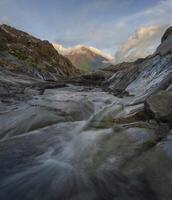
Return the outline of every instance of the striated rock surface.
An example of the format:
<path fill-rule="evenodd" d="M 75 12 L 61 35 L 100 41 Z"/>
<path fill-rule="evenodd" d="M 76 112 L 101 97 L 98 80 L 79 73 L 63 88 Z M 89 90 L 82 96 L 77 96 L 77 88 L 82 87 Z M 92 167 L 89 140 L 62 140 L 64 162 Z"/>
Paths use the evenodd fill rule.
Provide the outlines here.
<path fill-rule="evenodd" d="M 125 91 L 129 93 L 129 95 L 133 95 L 138 97 L 141 101 L 145 100 L 148 96 L 160 90 L 165 90 L 171 85 L 172 81 L 172 52 L 169 51 L 172 47 L 171 37 L 172 38 L 170 30 L 172 29 L 170 27 L 165 34 L 164 34 L 161 45 L 158 47 L 156 52 L 152 55 L 146 58 L 137 60 L 137 61 L 130 63 L 126 64 L 128 63 L 120 64 L 125 67 L 124 68 L 116 71 L 110 79 L 106 81 L 106 83 L 112 91 L 114 90 Z M 159 53 L 159 49 L 162 49 L 163 53 Z M 113 68 L 117 68 L 117 66 L 115 67 Z"/>

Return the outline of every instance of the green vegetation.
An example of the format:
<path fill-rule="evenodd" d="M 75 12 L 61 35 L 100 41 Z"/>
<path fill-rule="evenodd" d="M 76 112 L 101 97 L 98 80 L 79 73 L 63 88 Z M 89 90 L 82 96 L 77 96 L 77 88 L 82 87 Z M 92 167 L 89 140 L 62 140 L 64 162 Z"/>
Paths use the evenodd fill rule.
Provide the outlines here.
<path fill-rule="evenodd" d="M 0 39 L 0 51 L 4 51 L 8 49 L 7 44 L 6 46 L 6 41 L 1 38 Z"/>
<path fill-rule="evenodd" d="M 37 63 L 33 61 L 33 59 L 29 57 L 26 59 L 26 62 L 34 67 L 38 66 L 37 65 Z"/>

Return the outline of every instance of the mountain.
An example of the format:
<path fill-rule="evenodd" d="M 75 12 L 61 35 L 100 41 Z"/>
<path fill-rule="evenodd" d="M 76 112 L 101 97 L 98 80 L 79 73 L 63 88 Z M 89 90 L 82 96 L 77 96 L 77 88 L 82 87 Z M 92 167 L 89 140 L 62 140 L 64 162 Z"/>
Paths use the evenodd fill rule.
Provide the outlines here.
<path fill-rule="evenodd" d="M 110 56 L 105 54 L 99 50 L 93 47 L 87 47 L 82 45 L 78 45 L 72 48 L 65 48 L 61 45 L 54 43 L 54 47 L 62 54 L 68 58 L 73 64 L 75 66 L 85 71 L 94 70 L 96 70 L 104 67 L 108 65 L 105 63 L 109 61 L 113 58 Z"/>
<path fill-rule="evenodd" d="M 5 68 L 11 71 L 23 73 L 40 79 L 47 80 L 57 80 L 70 77 L 79 74 L 79 70 L 75 68 L 69 60 L 65 57 L 59 54 L 55 49 L 52 44 L 45 40 L 43 41 L 32 36 L 22 31 L 16 29 L 7 25 L 1 25 L 0 28 L 0 65 Z"/>

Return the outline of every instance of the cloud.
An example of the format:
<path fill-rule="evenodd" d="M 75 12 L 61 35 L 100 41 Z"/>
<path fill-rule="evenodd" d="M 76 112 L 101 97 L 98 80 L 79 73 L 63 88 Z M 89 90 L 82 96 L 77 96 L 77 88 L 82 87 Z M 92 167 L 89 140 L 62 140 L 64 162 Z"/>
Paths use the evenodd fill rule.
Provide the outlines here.
<path fill-rule="evenodd" d="M 138 27 L 153 26 L 161 26 L 164 24 L 171 23 L 172 15 L 172 0 L 159 0 L 149 1 L 127 0 L 89 0 L 85 1 L 73 0 L 70 1 L 66 0 L 60 1 L 60 0 L 41 3 L 41 1 L 10 0 L 0 0 L 0 23 L 6 23 L 10 24 L 42 39 L 47 39 L 53 42 L 57 42 L 65 46 L 74 46 L 78 44 L 82 44 L 88 46 L 93 46 L 109 54 L 115 54 L 116 51 Z M 147 48 L 149 52 L 154 51 L 154 46 Z"/>
<path fill-rule="evenodd" d="M 71 26 L 71 29 L 62 33 L 60 37 L 65 39 L 61 42 L 59 37 L 57 40 L 58 41 L 63 44 L 68 44 L 75 45 L 79 43 L 90 46 L 93 46 L 109 53 L 115 53 L 115 49 L 121 48 L 121 46 L 133 32 L 135 30 L 139 27 L 153 26 L 157 27 L 162 26 L 165 24 L 171 24 L 172 14 L 171 9 L 172 11 L 172 0 L 162 0 L 153 6 L 146 9 L 143 8 L 142 10 L 133 14 L 127 15 L 123 17 L 117 18 L 112 19 L 102 23 L 93 19 L 88 21 L 90 22 L 85 21 L 83 26 L 80 25 L 84 23 L 82 22 L 84 21 L 78 22 L 79 26 L 74 28 L 78 31 L 74 31 Z M 147 52 L 152 53 L 156 47 L 157 44 L 152 46 L 148 46 Z M 156 37 L 152 37 L 153 42 L 157 42 L 158 37 L 161 38 L 160 34 Z"/>
<path fill-rule="evenodd" d="M 139 30 L 138 28 L 134 34 L 135 35 L 130 36 L 127 41 L 120 46 L 115 55 L 114 61 L 112 62 L 118 63 L 126 61 L 133 61 L 139 58 L 141 58 L 145 57 L 150 54 L 151 54 L 158 45 L 160 43 L 160 39 L 164 32 L 164 31 L 167 27 L 167 25 L 159 26 L 152 25 L 150 26 L 140 27 Z"/>
<path fill-rule="evenodd" d="M 159 44 L 162 36 L 167 26 L 170 26 L 172 17 L 172 0 L 161 0 L 156 2 L 152 7 L 144 8 L 138 12 L 133 13 L 122 17 L 112 19 L 102 23 L 96 19 L 89 20 L 83 21 L 83 17 L 78 15 L 75 25 L 77 26 L 66 27 L 66 30 L 62 32 L 59 36 L 56 41 L 65 46 L 74 46 L 78 44 L 82 44 L 86 46 L 93 46 L 99 49 L 107 54 L 115 54 L 114 62 L 132 61 L 138 58 L 145 57 L 148 55 L 153 53 Z M 83 7 L 82 13 L 89 13 L 91 8 L 95 12 L 106 5 L 106 6 L 111 5 L 106 2 L 101 0 L 102 4 L 96 4 L 94 0 L 91 4 L 84 4 Z M 73 31 L 73 27 L 76 29 Z M 132 1 L 129 2 L 132 4 Z M 83 26 L 80 25 L 83 24 Z"/>
<path fill-rule="evenodd" d="M 172 0 L 161 0 L 158 4 L 151 8 L 149 8 L 132 16 L 131 19 L 132 17 L 137 18 L 145 18 L 145 20 L 149 19 L 150 21 L 156 23 L 154 22 L 159 23 L 164 23 L 166 21 L 171 21 L 172 13 L 171 11 L 172 7 Z"/>

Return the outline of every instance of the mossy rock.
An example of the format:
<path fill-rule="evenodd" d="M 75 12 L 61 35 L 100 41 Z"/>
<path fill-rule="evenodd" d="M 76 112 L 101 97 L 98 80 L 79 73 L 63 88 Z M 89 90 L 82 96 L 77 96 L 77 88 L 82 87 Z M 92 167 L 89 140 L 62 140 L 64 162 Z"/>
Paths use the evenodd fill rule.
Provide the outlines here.
<path fill-rule="evenodd" d="M 37 65 L 37 64 L 32 58 L 28 57 L 26 60 L 26 62 L 34 67 L 38 66 Z"/>
<path fill-rule="evenodd" d="M 5 40 L 6 39 L 0 38 L 0 51 L 4 51 L 8 49 L 7 44 Z"/>

